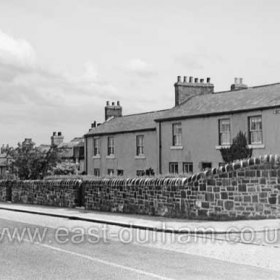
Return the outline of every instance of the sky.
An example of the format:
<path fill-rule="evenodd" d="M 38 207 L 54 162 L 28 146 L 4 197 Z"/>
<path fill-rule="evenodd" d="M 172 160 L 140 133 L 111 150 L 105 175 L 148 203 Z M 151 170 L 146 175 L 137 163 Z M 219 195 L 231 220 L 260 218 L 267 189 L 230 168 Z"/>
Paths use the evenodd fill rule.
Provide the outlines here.
<path fill-rule="evenodd" d="M 85 134 L 93 121 L 104 122 L 104 107 L 107 100 L 111 102 L 120 101 L 125 115 L 174 107 L 174 84 L 178 75 L 202 78 L 210 77 L 217 91 L 228 90 L 235 77 L 242 77 L 247 86 L 252 86 L 280 82 L 280 2 L 276 0 L 199 0 L 193 1 L 183 0 L 0 0 L 0 145 L 4 144 L 15 145 L 27 138 L 32 138 L 36 144 L 49 144 L 52 132 L 61 131 L 67 141 Z"/>

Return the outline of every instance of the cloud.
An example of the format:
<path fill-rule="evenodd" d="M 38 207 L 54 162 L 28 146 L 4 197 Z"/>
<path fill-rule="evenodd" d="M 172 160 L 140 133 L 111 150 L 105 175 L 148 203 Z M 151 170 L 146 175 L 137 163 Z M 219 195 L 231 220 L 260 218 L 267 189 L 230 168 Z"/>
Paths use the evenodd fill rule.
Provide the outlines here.
<path fill-rule="evenodd" d="M 16 39 L 10 36 L 9 36 L 0 30 L 0 61 L 3 63 L 10 64 L 18 66 L 27 67 L 33 67 L 36 62 L 36 57 L 35 52 L 33 48 L 30 44 L 30 43 L 25 40 L 21 39 Z"/>
<path fill-rule="evenodd" d="M 95 65 L 90 62 L 86 62 L 84 66 L 84 71 L 78 75 L 58 72 L 54 71 L 43 65 L 41 65 L 34 49 L 28 41 L 14 38 L 0 31 L 0 116 L 6 121 L 0 125 L 0 130 L 9 130 L 9 134 L 17 137 L 17 141 L 21 141 L 22 135 L 26 136 L 34 134 L 43 135 L 46 131 L 51 131 L 56 127 L 62 129 L 67 127 L 69 132 L 75 133 L 80 127 L 87 126 L 88 120 L 92 121 L 95 115 L 100 115 L 100 120 L 103 120 L 103 112 L 104 100 L 108 98 L 117 99 L 118 91 L 114 86 L 100 76 Z M 79 133 L 85 133 L 81 128 Z"/>
<path fill-rule="evenodd" d="M 143 78 L 149 78 L 157 74 L 156 73 L 156 72 L 150 64 L 143 60 L 139 59 L 133 59 L 129 61 L 126 66 L 126 70 L 130 73 Z"/>
<path fill-rule="evenodd" d="M 183 66 L 188 69 L 193 70 L 191 71 L 201 70 L 205 69 L 209 64 L 210 63 L 220 63 L 222 59 L 221 56 L 212 53 L 210 54 L 206 51 L 202 51 L 200 52 L 195 52 L 183 53 L 174 57 L 175 64 L 176 63 L 180 64 Z"/>

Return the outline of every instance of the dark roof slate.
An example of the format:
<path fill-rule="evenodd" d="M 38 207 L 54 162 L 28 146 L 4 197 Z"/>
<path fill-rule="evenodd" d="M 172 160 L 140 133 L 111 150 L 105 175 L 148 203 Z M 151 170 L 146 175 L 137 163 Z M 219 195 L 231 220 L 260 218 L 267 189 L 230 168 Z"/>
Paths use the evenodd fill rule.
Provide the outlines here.
<path fill-rule="evenodd" d="M 127 115 L 120 117 L 110 119 L 106 121 L 97 127 L 90 130 L 85 136 L 93 135 L 123 132 L 129 132 L 143 130 L 150 130 L 156 128 L 156 124 L 154 120 L 161 117 L 167 110 L 162 110 L 160 111 L 156 111 L 137 114 Z"/>
<path fill-rule="evenodd" d="M 220 113 L 230 113 L 236 111 L 244 111 L 271 107 L 275 107 L 280 106 L 280 83 L 275 84 L 253 87 L 247 89 L 234 91 L 223 92 L 205 95 L 195 96 L 178 106 L 171 109 L 167 111 L 158 119 L 160 120 L 185 117 L 193 117 L 202 115 L 206 115 Z"/>

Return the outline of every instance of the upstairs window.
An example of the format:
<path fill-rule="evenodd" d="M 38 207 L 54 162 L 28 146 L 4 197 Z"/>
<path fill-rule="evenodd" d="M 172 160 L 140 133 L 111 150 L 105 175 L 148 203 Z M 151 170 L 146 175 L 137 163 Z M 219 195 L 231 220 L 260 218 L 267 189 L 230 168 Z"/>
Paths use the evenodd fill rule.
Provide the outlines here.
<path fill-rule="evenodd" d="M 260 116 L 252 116 L 254 117 L 249 117 L 249 144 L 261 144 L 263 143 L 262 128 L 262 117 Z"/>
<path fill-rule="evenodd" d="M 222 119 L 220 120 L 219 121 L 219 145 L 230 145 L 231 143 L 230 123 L 230 119 Z"/>
<path fill-rule="evenodd" d="M 108 137 L 107 154 L 108 156 L 113 155 L 114 155 L 114 137 Z"/>
<path fill-rule="evenodd" d="M 169 173 L 172 174 L 178 174 L 178 162 L 170 162 L 169 165 Z"/>
<path fill-rule="evenodd" d="M 181 123 L 176 123 L 172 124 L 172 145 L 175 146 L 181 146 L 182 144 L 182 130 Z"/>
<path fill-rule="evenodd" d="M 99 138 L 94 138 L 93 141 L 93 155 L 96 156 L 100 155 L 99 140 Z"/>
<path fill-rule="evenodd" d="M 144 155 L 144 135 L 137 135 L 136 138 L 136 155 L 139 156 Z"/>

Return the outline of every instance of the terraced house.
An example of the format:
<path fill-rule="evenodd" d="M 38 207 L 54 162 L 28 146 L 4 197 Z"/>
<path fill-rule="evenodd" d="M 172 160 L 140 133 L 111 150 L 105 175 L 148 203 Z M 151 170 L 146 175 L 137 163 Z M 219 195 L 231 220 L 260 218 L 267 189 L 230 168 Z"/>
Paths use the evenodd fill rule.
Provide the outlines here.
<path fill-rule="evenodd" d="M 214 93 L 214 86 L 208 77 L 206 81 L 191 77 L 184 77 L 182 81 L 180 75 L 175 85 L 175 106 L 171 109 L 159 111 L 123 116 L 120 104 L 107 104 L 105 108 L 105 122 L 99 125 L 94 124 L 91 129 L 86 135 L 86 169 L 88 174 L 93 174 L 97 176 L 112 175 L 138 176 L 158 174 L 189 174 L 208 168 L 217 166 L 223 162 L 220 152 L 221 148 L 230 146 L 233 138 L 240 130 L 246 133 L 249 145 L 253 150 L 253 156 L 271 153 L 279 153 L 280 149 L 280 83 L 251 87 L 246 86 L 240 78 L 236 78 L 229 91 Z"/>

